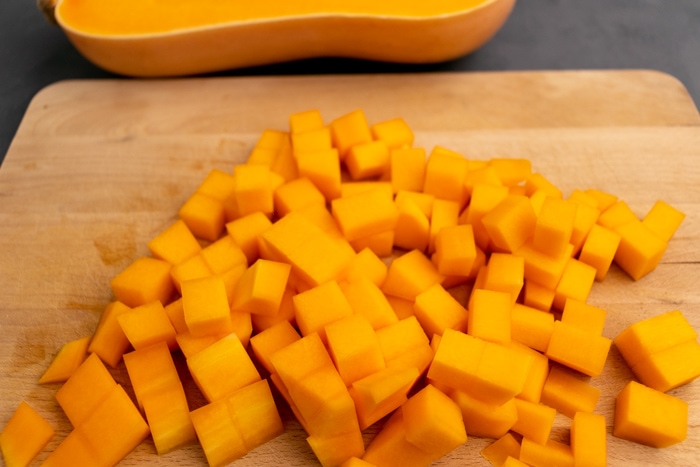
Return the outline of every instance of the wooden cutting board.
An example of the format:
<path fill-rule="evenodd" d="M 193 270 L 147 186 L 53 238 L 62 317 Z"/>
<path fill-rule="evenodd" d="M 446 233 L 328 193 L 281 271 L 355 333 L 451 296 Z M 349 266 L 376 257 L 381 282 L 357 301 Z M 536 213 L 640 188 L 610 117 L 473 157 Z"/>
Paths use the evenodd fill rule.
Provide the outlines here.
<path fill-rule="evenodd" d="M 245 159 L 263 128 L 287 129 L 288 114 L 317 107 L 328 120 L 361 107 L 372 123 L 401 115 L 416 132 L 416 145 L 429 149 L 440 144 L 472 158 L 527 157 L 535 168 L 568 194 L 575 188 L 598 188 L 620 196 L 641 216 L 660 198 L 688 214 L 656 271 L 636 283 L 614 266 L 605 282 L 595 284 L 589 302 L 609 311 L 604 333 L 610 339 L 636 320 L 679 308 L 700 331 L 700 115 L 681 82 L 655 71 L 599 71 L 222 78 L 141 81 L 121 80 L 59 82 L 41 91 L 30 104 L 0 171 L 0 427 L 4 425 L 22 399 L 28 401 L 58 430 L 40 460 L 67 435 L 70 426 L 53 398 L 57 385 L 38 386 L 37 381 L 63 343 L 91 334 L 105 305 L 112 299 L 108 280 L 138 256 L 147 254 L 146 242 L 174 220 L 177 209 L 212 168 L 228 170 Z M 700 459 L 700 381 L 671 392 L 691 403 L 688 440 L 665 450 L 649 448 L 608 436 L 609 466 L 654 465 L 696 466 Z M 302 429 L 282 404 L 281 409 L 287 429 L 284 435 L 250 453 L 234 465 L 316 465 Z M 596 411 L 605 415 L 610 433 L 615 395 L 633 376 L 613 346 L 603 374 L 590 382 L 604 391 Z M 149 439 L 122 461 L 121 465 L 206 465 L 201 449 L 195 445 L 159 458 Z M 478 453 L 491 441 L 474 437 L 436 465 L 489 465 Z M 551 437 L 568 443 L 569 418 L 558 416 Z M 113 373 L 119 382 L 129 384 L 122 366 Z M 203 403 L 190 384 L 193 406 Z"/>

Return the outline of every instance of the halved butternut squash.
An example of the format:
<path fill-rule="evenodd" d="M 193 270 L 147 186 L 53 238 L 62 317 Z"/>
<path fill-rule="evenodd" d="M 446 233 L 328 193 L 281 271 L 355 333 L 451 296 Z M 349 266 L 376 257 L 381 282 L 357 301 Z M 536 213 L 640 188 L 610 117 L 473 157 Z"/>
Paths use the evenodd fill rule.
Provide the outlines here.
<path fill-rule="evenodd" d="M 255 2 L 223 2 L 215 0 L 174 0 L 166 2 L 131 0 L 38 0 L 45 14 L 60 26 L 77 49 L 88 59 L 104 69 L 121 74 L 135 76 L 164 76 L 187 75 L 315 57 L 333 56 L 406 63 L 425 63 L 445 61 L 471 52 L 483 45 L 500 29 L 512 10 L 516 0 L 438 0 L 427 2 L 356 0 L 337 2 L 259 0 Z"/>

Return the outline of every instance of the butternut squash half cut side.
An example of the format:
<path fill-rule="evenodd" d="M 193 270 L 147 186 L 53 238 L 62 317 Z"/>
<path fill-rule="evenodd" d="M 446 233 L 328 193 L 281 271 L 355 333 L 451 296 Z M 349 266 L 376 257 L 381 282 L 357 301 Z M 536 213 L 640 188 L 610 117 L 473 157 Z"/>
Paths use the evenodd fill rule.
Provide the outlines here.
<path fill-rule="evenodd" d="M 317 57 L 344 57 L 401 63 L 432 63 L 450 60 L 474 51 L 488 41 L 506 21 L 517 0 L 436 0 L 429 2 L 406 2 L 402 0 L 350 0 L 342 2 L 284 2 L 277 0 L 260 0 L 253 2 L 223 2 L 215 0 L 175 0 L 167 2 L 146 2 L 139 0 L 39 0 L 39 5 L 47 16 L 56 22 L 81 54 L 98 66 L 118 74 L 146 77 L 189 75 Z"/>

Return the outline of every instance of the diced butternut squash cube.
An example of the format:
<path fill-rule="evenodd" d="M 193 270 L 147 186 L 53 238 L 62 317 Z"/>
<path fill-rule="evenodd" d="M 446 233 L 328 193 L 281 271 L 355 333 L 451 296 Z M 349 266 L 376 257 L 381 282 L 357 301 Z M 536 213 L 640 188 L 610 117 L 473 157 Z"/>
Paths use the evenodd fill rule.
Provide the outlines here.
<path fill-rule="evenodd" d="M 181 294 L 182 283 L 188 280 L 192 280 L 212 276 L 214 273 L 202 254 L 198 254 L 176 265 L 171 267 L 170 274 L 176 290 Z"/>
<path fill-rule="evenodd" d="M 373 179 L 372 180 L 360 181 L 345 181 L 341 183 L 341 197 L 346 197 L 374 190 L 376 189 L 383 190 L 388 197 L 393 197 L 394 193 L 390 182 Z"/>
<path fill-rule="evenodd" d="M 322 150 L 300 154 L 296 156 L 298 172 L 300 177 L 308 178 L 324 196 L 326 200 L 332 200 L 340 196 L 341 174 L 341 169 L 339 155 L 336 149 L 332 148 L 330 149 Z"/>
<path fill-rule="evenodd" d="M 435 240 L 435 252 L 432 259 L 437 268 L 439 273 L 446 276 L 451 275 L 469 277 L 477 258 L 477 250 L 472 226 L 468 224 L 443 227 L 436 235 Z"/>
<path fill-rule="evenodd" d="M 341 289 L 345 297 L 352 308 L 355 315 L 364 316 L 375 330 L 394 323 L 398 321 L 398 317 L 394 312 L 389 302 L 378 286 L 368 278 L 363 276 L 356 279 L 340 283 Z"/>
<path fill-rule="evenodd" d="M 361 459 L 362 458 L 355 457 L 351 457 L 345 461 L 339 466 L 342 467 L 378 467 L 373 464 Z"/>
<path fill-rule="evenodd" d="M 531 363 L 522 391 L 515 396 L 518 398 L 537 403 L 541 401 L 541 397 L 544 385 L 550 370 L 550 364 L 548 358 L 538 351 L 516 341 L 511 341 L 509 347 L 531 357 Z"/>
<path fill-rule="evenodd" d="M 177 348 L 176 333 L 160 301 L 155 301 L 134 308 L 119 315 L 117 319 L 125 335 L 131 344 L 133 348 L 137 349 L 148 346 L 161 341 L 165 342 L 169 348 L 173 350 Z"/>
<path fill-rule="evenodd" d="M 579 260 L 584 263 L 594 267 L 596 270 L 596 280 L 601 281 L 605 278 L 614 258 L 621 239 L 620 235 L 616 232 L 600 225 L 595 224 L 588 234 L 580 252 Z"/>
<path fill-rule="evenodd" d="M 507 253 L 499 253 L 495 252 L 491 254 L 487 265 L 482 288 L 494 291 L 504 292 L 509 294 L 513 304 L 516 302 L 524 285 L 524 272 L 525 262 L 523 257 Z"/>
<path fill-rule="evenodd" d="M 570 433 L 570 443 L 572 450 L 575 465 L 594 467 L 603 467 L 607 465 L 607 436 L 605 416 L 599 414 L 579 412 L 574 415 L 571 426 Z"/>
<path fill-rule="evenodd" d="M 228 405 L 224 399 L 200 407 L 191 412 L 190 416 L 198 438 L 203 450 L 208 464 L 212 467 L 222 467 L 245 455 L 247 451 L 242 434 L 231 416 Z"/>
<path fill-rule="evenodd" d="M 642 220 L 642 224 L 657 235 L 663 240 L 667 242 L 671 239 L 676 231 L 680 226 L 685 218 L 685 214 L 676 208 L 663 201 L 658 200 L 647 213 Z"/>
<path fill-rule="evenodd" d="M 543 190 L 551 197 L 562 198 L 561 190 L 558 188 L 549 180 L 540 173 L 531 173 L 525 181 L 524 188 L 525 186 L 525 194 L 529 196 L 537 190 Z"/>
<path fill-rule="evenodd" d="M 273 373 L 274 369 L 270 359 L 275 352 L 300 339 L 301 337 L 289 321 L 283 321 L 267 328 L 251 337 L 250 342 L 253 353 L 257 360 L 268 372 Z"/>
<path fill-rule="evenodd" d="M 630 325 L 617 335 L 614 340 L 616 346 L 630 367 L 634 367 L 647 356 L 669 349 L 685 342 L 697 339 L 698 335 L 696 331 L 680 310 L 673 310 L 635 322 Z"/>
<path fill-rule="evenodd" d="M 487 214 L 480 219 L 493 245 L 501 251 L 510 252 L 515 252 L 519 249 L 532 237 L 537 219 L 533 207 L 526 196 L 518 195 L 509 195 Z"/>
<path fill-rule="evenodd" d="M 553 307 L 562 311 L 567 300 L 574 299 L 583 302 L 587 300 L 595 280 L 596 272 L 595 268 L 580 261 L 574 258 L 570 258 L 563 271 L 560 280 L 555 289 L 555 295 L 553 303 Z"/>
<path fill-rule="evenodd" d="M 507 434 L 517 419 L 517 410 L 514 397 L 501 404 L 492 404 L 484 402 L 474 397 L 465 391 L 453 389 L 449 391 L 449 396 L 457 403 L 462 413 L 466 431 L 468 435 L 486 438 L 498 438 Z"/>
<path fill-rule="evenodd" d="M 333 145 L 339 152 L 342 159 L 347 155 L 351 147 L 355 145 L 370 142 L 373 140 L 372 134 L 366 117 L 364 113 L 361 109 L 357 109 L 332 120 L 329 126 L 332 138 Z"/>
<path fill-rule="evenodd" d="M 374 234 L 351 241 L 350 244 L 356 253 L 365 249 L 371 249 L 377 256 L 384 257 L 390 257 L 393 251 L 395 233 L 393 229 Z"/>
<path fill-rule="evenodd" d="M 179 263 L 197 254 L 201 250 L 201 246 L 193 234 L 182 219 L 178 219 L 149 242 L 148 247 L 154 257 L 164 260 L 174 265 Z"/>
<path fill-rule="evenodd" d="M 162 303 L 167 303 L 175 290 L 170 275 L 171 266 L 168 262 L 154 258 L 142 257 L 137 259 L 114 277 L 110 283 L 113 293 L 118 300 L 130 307 L 134 307 L 158 300 Z"/>
<path fill-rule="evenodd" d="M 284 262 L 291 264 L 293 273 L 309 285 L 316 286 L 332 280 L 339 280 L 343 278 L 354 257 L 355 253 L 347 243 L 343 244 L 338 239 L 331 236 L 301 214 L 294 211 L 278 221 L 269 229 L 262 234 L 262 241 L 266 243 L 275 256 L 266 258 Z"/>
<path fill-rule="evenodd" d="M 195 382 L 206 398 L 210 402 L 224 398 L 231 392 L 261 379 L 259 374 L 254 364 L 240 340 L 235 334 L 229 334 L 194 355 L 187 358 L 187 365 Z"/>
<path fill-rule="evenodd" d="M 661 351 L 643 357 L 636 365 L 631 368 L 633 372 L 642 383 L 659 391 L 666 392 L 688 383 L 700 377 L 700 344 L 695 340 L 690 340 Z"/>
<path fill-rule="evenodd" d="M 467 160 L 457 153 L 443 147 L 435 146 L 429 155 L 426 165 L 424 185 L 422 191 L 431 194 L 440 199 L 454 201 L 461 207 L 466 203 L 466 197 L 464 187 L 464 181 L 467 171 L 468 166 Z"/>
<path fill-rule="evenodd" d="M 390 151 L 390 169 L 392 186 L 395 192 L 399 192 L 403 190 L 414 192 L 422 192 L 425 180 L 426 160 L 426 154 L 424 148 L 398 148 Z"/>
<path fill-rule="evenodd" d="M 382 141 L 390 148 L 394 148 L 411 147 L 414 140 L 414 136 L 410 127 L 403 118 L 398 117 L 372 124 L 370 130 L 374 139 Z"/>
<path fill-rule="evenodd" d="M 298 161 L 299 156 L 310 153 L 329 150 L 333 148 L 330 128 L 326 127 L 317 128 L 301 132 L 291 132 L 291 142 L 293 157 Z"/>
<path fill-rule="evenodd" d="M 54 429 L 37 411 L 23 400 L 10 418 L 0 433 L 0 449 L 6 466 L 11 467 L 27 466 L 55 435 Z"/>
<path fill-rule="evenodd" d="M 213 274 L 218 275 L 222 275 L 229 271 L 233 268 L 242 265 L 247 266 L 248 262 L 247 257 L 242 249 L 230 235 L 224 235 L 218 240 L 208 245 L 202 249 L 200 254 Z"/>
<path fill-rule="evenodd" d="M 353 315 L 353 310 L 337 282 L 332 280 L 296 295 L 293 298 L 295 310 L 295 319 L 303 337 L 317 332 L 324 342 L 326 341 L 325 328 L 328 324 Z"/>
<path fill-rule="evenodd" d="M 541 352 L 546 351 L 554 326 L 554 315 L 548 312 L 539 310 L 516 302 L 511 309 L 511 339 Z"/>
<path fill-rule="evenodd" d="M 235 242 L 243 251 L 248 261 L 248 264 L 253 264 L 259 257 L 259 250 L 257 238 L 270 228 L 272 225 L 271 221 L 261 212 L 255 212 L 226 223 L 226 229 L 229 235 L 233 238 Z"/>
<path fill-rule="evenodd" d="M 615 255 L 614 261 L 635 280 L 638 280 L 656 268 L 662 257 L 667 247 L 667 242 L 662 239 L 652 231 L 644 225 L 641 221 L 635 220 L 616 227 L 615 230 L 621 237 L 619 245 Z"/>
<path fill-rule="evenodd" d="M 219 238 L 224 229 L 224 225 L 226 221 L 226 214 L 223 202 L 210 196 L 195 191 L 183 204 L 178 211 L 179 216 L 184 222 L 192 233 L 198 238 L 210 241 L 214 241 Z"/>
<path fill-rule="evenodd" d="M 250 451 L 282 434 L 284 427 L 267 380 L 260 380 L 236 390 L 226 397 L 225 400 L 234 423 L 238 428 L 242 436 L 246 449 Z"/>
<path fill-rule="evenodd" d="M 262 165 L 257 165 L 239 164 L 234 167 L 234 174 L 236 181 L 236 188 L 234 194 L 240 217 L 257 212 L 261 212 L 269 217 L 274 213 L 273 186 L 271 182 L 271 172 L 269 167 Z"/>
<path fill-rule="evenodd" d="M 278 216 L 282 217 L 294 210 L 302 208 L 311 205 L 323 205 L 325 208 L 325 198 L 322 192 L 306 177 L 303 177 L 292 180 L 281 186 L 274 192 L 274 201 L 275 211 Z"/>
<path fill-rule="evenodd" d="M 525 280 L 530 280 L 554 291 L 560 280 L 565 268 L 572 257 L 573 245 L 570 245 L 567 249 L 561 256 L 554 258 L 535 250 L 530 240 L 520 248 L 514 254 L 524 257 L 525 263 L 524 274 Z"/>
<path fill-rule="evenodd" d="M 547 197 L 544 201 L 541 211 L 537 219 L 533 235 L 533 244 L 534 248 L 550 256 L 558 256 L 564 252 L 571 239 L 577 210 L 577 206 L 560 198 Z"/>
<path fill-rule="evenodd" d="M 76 429 L 85 435 L 94 452 L 99 453 L 99 465 L 112 465 L 116 464 L 141 443 L 150 433 L 149 427 L 127 393 L 121 385 L 115 385 L 104 400 L 90 412 L 88 416 Z"/>
<path fill-rule="evenodd" d="M 583 202 L 569 199 L 568 202 L 576 205 L 576 215 L 574 221 L 570 242 L 574 247 L 574 254 L 578 256 L 588 236 L 593 228 L 598 225 L 597 223 L 600 213 L 599 209 Z"/>
<path fill-rule="evenodd" d="M 495 170 L 499 178 L 504 185 L 509 186 L 518 185 L 528 179 L 532 172 L 532 164 L 530 160 L 522 158 L 515 158 L 511 159 L 503 158 L 494 158 L 489 161 L 489 165 Z"/>
<path fill-rule="evenodd" d="M 428 252 L 432 254 L 435 250 L 435 240 L 439 232 L 444 228 L 458 225 L 459 214 L 461 209 L 459 202 L 451 200 L 436 198 L 433 203 L 433 207 L 430 220 L 430 239 L 428 248 Z"/>
<path fill-rule="evenodd" d="M 354 401 L 361 430 L 365 429 L 401 406 L 407 399 L 407 395 L 418 379 L 420 374 L 417 368 L 398 368 L 394 367 L 380 370 L 354 382 L 348 390 Z"/>
<path fill-rule="evenodd" d="M 291 133 L 303 133 L 309 131 L 321 129 L 325 126 L 321 112 L 317 108 L 294 113 L 289 116 L 289 129 Z"/>
<path fill-rule="evenodd" d="M 667 447 L 681 442 L 687 437 L 688 425 L 688 403 L 683 400 L 648 387 L 635 381 L 631 381 L 617 394 L 613 430 L 613 435 L 626 440 L 658 448 Z"/>
<path fill-rule="evenodd" d="M 508 187 L 504 185 L 499 175 L 498 170 L 487 161 L 481 161 L 482 165 L 477 166 L 476 163 L 480 161 L 468 161 L 468 170 L 464 180 L 464 188 L 467 198 L 471 198 L 473 195 L 475 186 L 480 184 L 504 188 L 506 193 L 509 191 Z"/>
<path fill-rule="evenodd" d="M 90 340 L 90 335 L 82 338 L 71 341 L 63 345 L 54 358 L 51 363 L 39 379 L 39 384 L 65 382 L 84 361 L 87 356 L 87 351 Z"/>
<path fill-rule="evenodd" d="M 530 439 L 524 436 L 521 443 L 520 461 L 528 465 L 535 467 L 545 467 L 554 465 L 564 467 L 575 467 L 573 452 L 570 445 L 564 443 L 553 439 L 549 439 L 543 444 Z"/>
<path fill-rule="evenodd" d="M 371 190 L 351 196 L 333 200 L 331 206 L 332 213 L 346 239 L 352 241 L 394 229 L 398 218 L 398 211 L 391 197 L 382 190 Z"/>
<path fill-rule="evenodd" d="M 273 316 L 278 313 L 283 296 L 286 289 L 291 268 L 289 264 L 270 260 L 258 259 L 241 277 L 238 283 L 231 308 L 232 312 L 242 312 L 269 316 Z"/>
<path fill-rule="evenodd" d="M 598 209 L 603 211 L 617 202 L 618 198 L 614 195 L 597 189 L 587 189 L 583 192 L 588 195 L 596 201 Z"/>
<path fill-rule="evenodd" d="M 235 190 L 235 178 L 232 174 L 224 172 L 218 169 L 212 169 L 196 189 L 197 192 L 207 195 L 222 202 L 231 197 Z"/>
<path fill-rule="evenodd" d="M 126 366 L 138 403 L 145 413 L 158 453 L 163 454 L 179 448 L 195 440 L 195 432 L 189 414 L 188 402 L 176 368 L 167 345 L 161 343 L 131 352 L 124 356 Z"/>
<path fill-rule="evenodd" d="M 103 312 L 97 327 L 88 346 L 88 352 L 95 353 L 108 365 L 112 367 L 116 367 L 123 355 L 129 348 L 130 344 L 117 319 L 120 314 L 130 310 L 130 308 L 118 301 L 108 303 Z"/>
<path fill-rule="evenodd" d="M 437 458 L 442 457 L 461 445 L 468 442 L 461 411 L 458 405 L 446 395 L 432 385 L 429 384 L 411 397 L 401 408 L 406 429 L 406 440 L 423 451 L 432 454 Z"/>
<path fill-rule="evenodd" d="M 585 412 L 589 413 L 593 412 L 598 402 L 601 393 L 600 389 L 592 385 L 578 374 L 561 366 L 553 365 L 545 382 L 542 392 L 541 402 L 555 409 L 570 418 L 573 418 L 577 412 Z"/>
<path fill-rule="evenodd" d="M 433 357 L 433 352 L 430 346 L 430 341 L 414 315 L 400 320 L 393 324 L 383 327 L 376 332 L 387 367 L 415 367 L 422 374 L 428 367 Z"/>
<path fill-rule="evenodd" d="M 418 250 L 412 250 L 404 254 L 393 260 L 389 267 L 386 279 L 382 287 L 385 294 L 409 300 L 415 300 L 416 296 L 438 283 L 442 282 L 443 276 L 438 272 L 436 267 L 425 254 Z"/>
<path fill-rule="evenodd" d="M 439 284 L 435 284 L 416 296 L 415 301 L 415 316 L 430 339 L 435 334 L 442 335 L 445 329 L 453 329 L 465 332 L 467 328 L 469 317 L 467 310 L 446 290 Z"/>
<path fill-rule="evenodd" d="M 344 383 L 349 386 L 354 382 L 386 367 L 377 336 L 371 324 L 363 315 L 354 314 L 326 325 L 325 330 L 329 352 Z"/>
<path fill-rule="evenodd" d="M 470 297 L 467 329 L 468 334 L 489 341 L 501 344 L 508 344 L 511 339 L 511 315 L 513 305 L 511 301 L 511 295 L 507 292 L 482 289 L 474 289 Z"/>
<path fill-rule="evenodd" d="M 381 287 L 387 275 L 388 267 L 384 261 L 369 248 L 365 248 L 357 252 L 352 265 L 348 274 L 348 281 L 353 282 L 359 277 L 364 277 L 368 279 L 378 287 Z"/>
<path fill-rule="evenodd" d="M 427 467 L 436 460 L 434 454 L 423 451 L 415 445 L 409 442 L 406 438 L 406 424 L 405 424 L 402 410 L 397 410 L 391 416 L 379 432 L 372 440 L 367 447 L 365 454 L 362 458 L 367 461 L 378 466 L 395 467 Z"/>
<path fill-rule="evenodd" d="M 601 308 L 589 304 L 583 301 L 572 299 L 567 299 L 564 306 L 561 319 L 564 322 L 598 334 L 602 334 L 604 328 L 607 312 Z"/>
<path fill-rule="evenodd" d="M 182 283 L 182 300 L 184 316 L 189 332 L 195 337 L 226 334 L 232 331 L 229 303 L 225 283 L 219 276 L 211 276 L 199 279 L 189 280 Z"/>
<path fill-rule="evenodd" d="M 612 230 L 616 230 L 616 228 L 627 223 L 634 222 L 639 220 L 634 212 L 626 202 L 621 200 L 619 200 L 608 207 L 602 210 L 597 222 L 602 226 Z"/>
<path fill-rule="evenodd" d="M 110 373 L 96 354 L 90 354 L 83 363 L 57 391 L 55 395 L 57 401 L 74 427 L 80 425 L 89 416 L 90 412 L 102 402 L 112 390 L 116 383 Z"/>
<path fill-rule="evenodd" d="M 349 150 L 344 160 L 347 169 L 352 179 L 357 180 L 366 179 L 379 176 L 387 172 L 390 167 L 390 155 L 388 146 L 382 139 L 354 145 Z"/>
<path fill-rule="evenodd" d="M 520 455 L 520 442 L 514 437 L 512 433 L 506 433 L 506 434 L 498 438 L 483 449 L 480 454 L 494 466 L 500 466 L 509 458 L 519 459 Z"/>
<path fill-rule="evenodd" d="M 523 288 L 523 304 L 541 311 L 551 311 L 554 299 L 555 293 L 554 289 L 540 284 L 532 280 L 525 280 Z"/>
<path fill-rule="evenodd" d="M 322 466 L 323 467 L 330 467 L 338 465 L 353 457 L 360 457 L 365 453 L 362 433 L 358 430 L 354 430 L 334 436 L 326 436 L 312 435 L 307 438 L 307 442 Z"/>
<path fill-rule="evenodd" d="M 411 250 L 416 249 L 422 251 L 427 251 L 430 238 L 430 221 L 423 211 L 412 199 L 404 197 L 396 200 L 396 207 L 398 211 L 398 216 L 394 232 L 394 245 L 399 248 L 407 250 Z"/>
<path fill-rule="evenodd" d="M 528 467 L 528 464 L 525 463 L 517 458 L 508 455 L 501 466 L 502 467 Z"/>
<path fill-rule="evenodd" d="M 551 359 L 589 376 L 597 376 L 601 374 L 609 351 L 612 340 L 599 334 L 584 330 L 560 321 L 555 321 L 551 338 L 545 354 Z"/>
<path fill-rule="evenodd" d="M 508 187 L 481 182 L 474 184 L 469 204 L 462 214 L 460 223 L 465 223 L 473 226 L 476 244 L 483 250 L 489 249 L 491 241 L 488 233 L 482 223 L 482 218 L 489 213 L 507 197 L 508 193 Z"/>

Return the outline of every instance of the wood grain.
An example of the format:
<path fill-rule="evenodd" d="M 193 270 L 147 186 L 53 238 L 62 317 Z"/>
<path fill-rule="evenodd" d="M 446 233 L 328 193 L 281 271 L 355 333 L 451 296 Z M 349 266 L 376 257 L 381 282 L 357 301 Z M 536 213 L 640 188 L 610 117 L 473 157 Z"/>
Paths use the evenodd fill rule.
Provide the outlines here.
<path fill-rule="evenodd" d="M 138 256 L 147 253 L 145 243 L 173 220 L 177 209 L 211 168 L 229 169 L 244 160 L 263 128 L 286 129 L 289 113 L 318 107 L 328 120 L 360 107 L 372 122 L 402 116 L 416 132 L 416 146 L 446 146 L 470 158 L 527 157 L 540 172 L 568 193 L 575 188 L 601 188 L 626 200 L 641 217 L 657 198 L 666 200 L 688 214 L 656 271 L 636 283 L 615 267 L 603 283 L 595 284 L 589 301 L 609 311 L 604 335 L 612 337 L 636 320 L 674 309 L 681 309 L 696 328 L 700 330 L 700 186 L 700 115 L 681 82 L 652 70 L 600 71 L 224 78 L 168 80 L 65 81 L 45 88 L 31 103 L 0 170 L 0 410 L 0 427 L 4 425 L 21 400 L 29 401 L 59 432 L 47 449 L 51 450 L 71 428 L 54 399 L 55 385 L 39 386 L 36 382 L 63 343 L 91 333 L 111 295 L 108 280 Z M 608 436 L 609 466 L 657 465 L 696 466 L 700 457 L 700 383 L 695 382 L 671 392 L 691 403 L 688 440 L 665 450 L 648 448 Z M 284 435 L 250 453 L 234 465 L 316 465 L 303 431 L 285 406 L 280 405 L 287 429 Z M 605 415 L 610 432 L 615 393 L 633 376 L 613 346 L 603 374 L 591 381 L 604 391 L 597 410 Z M 201 449 L 195 445 L 159 458 L 150 439 L 133 451 L 120 465 L 206 465 Z M 478 452 L 491 441 L 474 438 L 435 465 L 488 465 Z M 569 419 L 558 415 L 552 437 L 567 442 Z M 203 403 L 191 381 L 186 381 L 193 406 Z M 114 372 L 115 378 L 129 386 L 123 366 Z"/>

